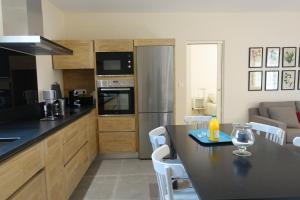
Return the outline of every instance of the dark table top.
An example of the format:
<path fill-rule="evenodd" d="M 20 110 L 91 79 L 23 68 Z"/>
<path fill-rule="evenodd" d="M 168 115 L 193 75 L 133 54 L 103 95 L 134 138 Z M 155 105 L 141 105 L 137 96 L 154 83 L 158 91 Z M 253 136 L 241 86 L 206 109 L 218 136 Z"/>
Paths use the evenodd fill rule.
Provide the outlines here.
<path fill-rule="evenodd" d="M 198 195 L 203 200 L 255 199 L 280 199 L 284 200 L 291 199 L 300 199 L 300 154 L 289 150 L 286 148 L 268 141 L 262 136 L 255 135 L 255 144 L 247 149 L 252 152 L 252 156 L 248 157 L 240 157 L 236 156 L 231 152 L 237 148 L 232 145 L 206 147 L 199 144 L 187 134 L 191 127 L 183 125 L 171 125 L 166 127 L 171 140 L 171 148 L 177 152 L 187 172 Z M 229 135 L 232 130 L 232 126 L 228 124 L 219 126 L 221 130 Z"/>
<path fill-rule="evenodd" d="M 71 123 L 77 119 L 91 111 L 95 106 L 83 106 L 78 109 L 71 109 L 67 108 L 66 111 L 65 117 L 59 120 L 53 121 L 28 120 L 21 120 L 13 122 L 0 126 L 0 138 L 11 137 L 20 137 L 20 139 L 10 143 L 0 146 L 0 162 L 4 160 L 9 158 L 18 152 L 23 150 L 28 147 L 38 142 L 52 134 Z"/>

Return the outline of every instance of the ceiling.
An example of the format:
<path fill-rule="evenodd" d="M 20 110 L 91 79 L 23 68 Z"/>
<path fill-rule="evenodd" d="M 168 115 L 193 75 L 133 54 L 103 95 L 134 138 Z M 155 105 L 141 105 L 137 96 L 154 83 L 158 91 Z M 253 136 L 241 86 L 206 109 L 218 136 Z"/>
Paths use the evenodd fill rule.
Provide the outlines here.
<path fill-rule="evenodd" d="M 272 11 L 300 11 L 300 0 L 49 0 L 55 5 L 63 10 L 71 12 L 200 12 L 249 12 Z"/>

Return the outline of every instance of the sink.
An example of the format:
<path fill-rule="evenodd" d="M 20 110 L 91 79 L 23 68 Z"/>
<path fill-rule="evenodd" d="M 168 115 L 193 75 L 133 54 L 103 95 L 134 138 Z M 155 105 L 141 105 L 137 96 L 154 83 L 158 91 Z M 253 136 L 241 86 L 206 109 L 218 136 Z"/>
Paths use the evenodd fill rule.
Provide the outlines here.
<path fill-rule="evenodd" d="M 0 136 L 0 147 L 15 141 L 20 139 L 20 137 L 11 137 L 1 138 Z"/>

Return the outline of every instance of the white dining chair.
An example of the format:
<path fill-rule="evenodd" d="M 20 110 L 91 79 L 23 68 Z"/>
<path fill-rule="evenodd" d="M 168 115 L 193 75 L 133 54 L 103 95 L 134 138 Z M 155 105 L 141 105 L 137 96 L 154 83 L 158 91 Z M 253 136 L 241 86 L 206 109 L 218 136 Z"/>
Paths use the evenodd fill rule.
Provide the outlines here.
<path fill-rule="evenodd" d="M 295 137 L 293 140 L 293 145 L 299 147 L 300 147 L 300 137 Z"/>
<path fill-rule="evenodd" d="M 184 120 L 185 124 L 190 125 L 191 125 L 195 124 L 197 127 L 197 129 L 203 128 L 207 128 L 210 121 L 211 120 L 211 116 L 197 115 L 193 116 L 184 116 Z"/>
<path fill-rule="evenodd" d="M 261 132 L 264 132 L 265 134 L 266 139 L 267 139 L 276 143 L 280 145 L 283 145 L 284 141 L 285 133 L 282 129 L 274 126 L 258 123 L 254 122 L 250 122 L 249 125 L 250 125 L 252 130 L 255 130 L 258 135 L 260 135 Z"/>
<path fill-rule="evenodd" d="M 168 145 L 163 145 L 159 147 L 152 153 L 151 157 L 154 169 L 156 173 L 157 179 L 159 181 L 158 186 L 159 184 L 160 198 L 162 200 L 197 200 L 199 199 L 193 187 L 192 189 L 191 187 L 179 190 L 173 190 L 172 183 L 172 178 L 175 177 L 181 177 L 185 175 L 186 173 L 184 168 L 182 164 L 170 163 L 165 163 L 164 159 L 170 152 Z"/>
<path fill-rule="evenodd" d="M 166 139 L 165 135 L 167 134 L 167 129 L 166 131 L 165 127 L 161 126 L 159 127 L 158 127 L 150 131 L 149 134 L 150 141 L 153 151 L 159 147 L 160 146 L 166 143 Z"/>

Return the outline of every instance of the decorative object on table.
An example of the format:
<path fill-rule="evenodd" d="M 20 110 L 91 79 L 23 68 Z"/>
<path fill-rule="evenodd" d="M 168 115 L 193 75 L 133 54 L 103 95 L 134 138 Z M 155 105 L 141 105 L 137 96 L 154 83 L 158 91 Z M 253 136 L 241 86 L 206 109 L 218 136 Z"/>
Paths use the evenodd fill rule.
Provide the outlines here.
<path fill-rule="evenodd" d="M 265 91 L 277 91 L 279 88 L 279 71 L 277 70 L 271 70 L 269 71 L 265 71 Z"/>
<path fill-rule="evenodd" d="M 233 155 L 234 154 L 238 156 L 248 156 L 252 155 L 251 152 L 247 151 L 247 147 L 253 145 L 255 140 L 254 135 L 249 124 L 242 125 L 240 124 L 231 124 L 233 125 L 233 129 L 231 137 L 232 137 L 232 142 L 236 147 L 237 145 L 238 149 L 233 151 Z"/>
<path fill-rule="evenodd" d="M 209 127 L 208 125 L 209 131 L 209 140 L 215 142 L 219 141 L 219 123 L 216 117 L 216 115 L 212 115 L 212 117 L 209 123 Z"/>
<path fill-rule="evenodd" d="M 282 70 L 282 76 L 281 80 L 282 78 L 281 85 L 281 90 L 294 90 L 295 88 L 295 82 L 296 70 Z"/>
<path fill-rule="evenodd" d="M 267 47 L 266 50 L 266 67 L 269 68 L 277 68 L 279 67 L 280 53 L 280 47 Z"/>
<path fill-rule="evenodd" d="M 231 136 L 221 131 L 219 131 L 219 140 L 215 142 L 208 139 L 210 138 L 207 135 L 207 134 L 209 130 L 206 127 L 205 129 L 189 130 L 188 133 L 189 135 L 202 145 L 205 146 L 223 145 L 227 144 L 232 144 L 232 140 Z"/>
<path fill-rule="evenodd" d="M 282 67 L 296 67 L 296 54 L 297 48 L 295 47 L 285 47 L 283 48 L 282 57 Z"/>
<path fill-rule="evenodd" d="M 263 64 L 263 47 L 250 47 L 249 50 L 249 68 L 262 68 Z"/>
<path fill-rule="evenodd" d="M 249 71 L 248 84 L 248 91 L 262 91 L 262 84 L 263 72 L 261 71 Z"/>

